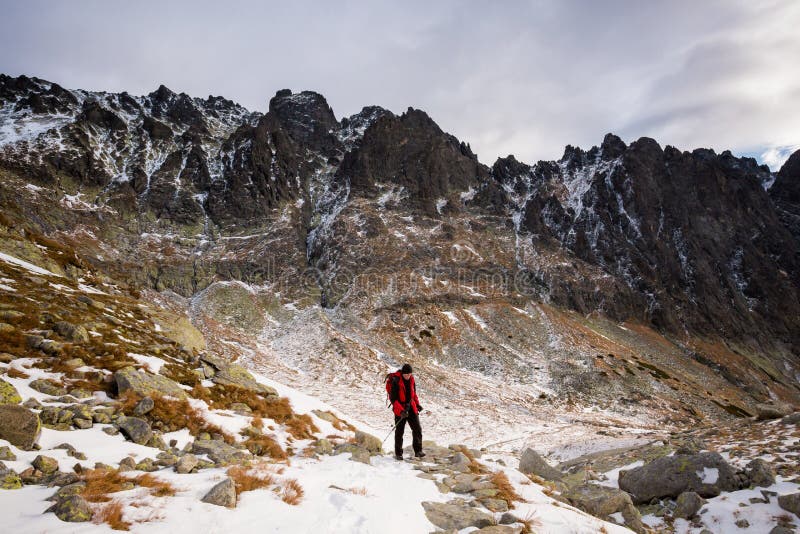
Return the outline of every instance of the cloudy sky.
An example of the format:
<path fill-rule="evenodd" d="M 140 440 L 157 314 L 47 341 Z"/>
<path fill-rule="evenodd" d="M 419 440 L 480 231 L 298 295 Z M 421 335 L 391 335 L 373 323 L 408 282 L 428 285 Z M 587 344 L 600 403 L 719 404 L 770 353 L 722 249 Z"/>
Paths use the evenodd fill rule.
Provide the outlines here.
<path fill-rule="evenodd" d="M 800 147 L 800 4 L 797 0 L 644 2 L 639 0 L 571 1 L 338 1 L 298 2 L 234 1 L 72 1 L 0 0 L 0 73 L 36 75 L 68 87 L 147 94 L 161 84 L 195 96 L 222 95 L 255 110 L 263 110 L 277 89 L 315 90 L 325 95 L 338 117 L 353 114 L 365 105 L 378 104 L 398 113 L 410 106 L 427 111 L 443 128 L 469 143 L 485 164 L 509 153 L 528 161 L 559 158 L 566 143 L 586 147 L 599 143 L 609 130 L 629 141 L 645 135 L 686 150 L 700 146 L 755 155 L 776 169 L 791 150 Z"/>

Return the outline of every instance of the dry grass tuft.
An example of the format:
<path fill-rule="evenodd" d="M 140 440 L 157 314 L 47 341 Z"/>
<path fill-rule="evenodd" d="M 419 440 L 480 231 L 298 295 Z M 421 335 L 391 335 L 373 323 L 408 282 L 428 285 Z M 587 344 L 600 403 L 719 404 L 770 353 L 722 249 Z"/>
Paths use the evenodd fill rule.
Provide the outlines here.
<path fill-rule="evenodd" d="M 286 460 L 288 457 L 286 452 L 281 447 L 272 437 L 265 435 L 260 435 L 256 436 L 253 436 L 244 441 L 245 447 L 253 454 L 257 456 L 268 456 L 276 460 Z"/>
<path fill-rule="evenodd" d="M 490 481 L 498 490 L 497 498 L 504 500 L 508 503 L 509 508 L 513 508 L 513 502 L 523 502 L 522 498 L 516 491 L 506 475 L 503 471 L 498 471 L 491 476 Z"/>
<path fill-rule="evenodd" d="M 478 474 L 487 473 L 488 471 L 486 467 L 482 464 L 478 462 L 474 455 L 472 453 L 466 446 L 458 446 L 453 449 L 464 454 L 468 458 L 469 462 L 469 468 L 472 473 Z"/>
<path fill-rule="evenodd" d="M 105 523 L 109 525 L 111 529 L 116 530 L 128 531 L 130 529 L 131 523 L 123 519 L 123 506 L 121 502 L 117 501 L 112 501 L 96 510 L 92 521 L 98 524 Z"/>
<path fill-rule="evenodd" d="M 234 481 L 236 490 L 237 497 L 244 492 L 268 487 L 274 483 L 274 478 L 267 470 L 261 469 L 253 469 L 243 466 L 233 466 L 227 470 L 227 474 Z"/>
<path fill-rule="evenodd" d="M 231 444 L 236 440 L 230 435 L 224 432 L 221 428 L 206 421 L 201 412 L 190 405 L 187 400 L 179 400 L 157 395 L 150 395 L 154 402 L 154 408 L 144 416 L 150 421 L 153 428 L 165 433 L 187 428 L 194 437 L 202 433 L 217 434 L 221 435 L 226 443 Z M 134 408 L 142 397 L 132 392 L 127 392 L 120 397 L 122 411 L 127 415 L 132 414 Z"/>
<path fill-rule="evenodd" d="M 81 491 L 81 494 L 87 501 L 97 503 L 104 502 L 108 502 L 112 499 L 107 495 L 109 494 L 131 489 L 135 486 L 134 482 L 114 470 L 106 469 L 91 469 L 82 471 L 81 479 L 87 484 Z"/>
<path fill-rule="evenodd" d="M 523 518 L 518 518 L 519 522 L 523 524 L 523 528 L 522 533 L 527 534 L 531 534 L 534 532 L 533 528 L 540 528 L 543 524 L 541 520 L 537 515 L 536 512 L 531 512 Z"/>
<path fill-rule="evenodd" d="M 251 426 L 260 430 L 262 430 L 264 426 L 264 422 L 262 417 L 260 415 L 256 414 L 252 419 L 251 424 Z"/>
<path fill-rule="evenodd" d="M 304 495 L 304 491 L 299 482 L 295 479 L 288 479 L 281 493 L 281 499 L 286 503 L 290 505 L 299 505 Z"/>
<path fill-rule="evenodd" d="M 135 478 L 134 481 L 137 486 L 150 488 L 150 494 L 158 497 L 173 496 L 176 492 L 175 488 L 168 482 L 158 478 L 149 473 L 145 473 Z"/>
<path fill-rule="evenodd" d="M 18 378 L 25 379 L 29 378 L 29 375 L 22 371 L 14 367 L 9 367 L 6 373 L 8 377 L 13 378 Z"/>

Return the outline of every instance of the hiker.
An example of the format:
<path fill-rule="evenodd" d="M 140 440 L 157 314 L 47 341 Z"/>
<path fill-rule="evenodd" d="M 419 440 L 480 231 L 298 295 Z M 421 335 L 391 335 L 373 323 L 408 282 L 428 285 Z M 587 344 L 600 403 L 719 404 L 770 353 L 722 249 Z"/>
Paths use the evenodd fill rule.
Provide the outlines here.
<path fill-rule="evenodd" d="M 412 446 L 416 457 L 421 458 L 426 455 L 422 450 L 422 432 L 418 415 L 423 409 L 417 396 L 412 366 L 406 363 L 401 369 L 387 376 L 387 390 L 393 411 L 395 422 L 395 459 L 403 460 L 403 438 L 406 421 L 412 429 Z"/>

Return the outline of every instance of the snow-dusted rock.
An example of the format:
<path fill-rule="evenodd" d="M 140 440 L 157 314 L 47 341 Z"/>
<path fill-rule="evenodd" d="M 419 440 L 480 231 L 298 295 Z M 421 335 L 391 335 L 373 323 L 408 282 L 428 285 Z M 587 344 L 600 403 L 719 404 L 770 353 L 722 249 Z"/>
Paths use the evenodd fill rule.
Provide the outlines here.
<path fill-rule="evenodd" d="M 753 486 L 760 487 L 769 487 L 775 483 L 775 473 L 768 463 L 762 459 L 758 458 L 749 462 L 745 467 L 745 472 L 749 481 Z"/>
<path fill-rule="evenodd" d="M 686 491 L 694 491 L 703 497 L 713 497 L 719 495 L 721 491 L 734 491 L 740 489 L 743 477 L 738 476 L 736 470 L 717 453 L 706 452 L 695 455 L 677 455 L 659 458 L 643 466 L 626 471 L 619 471 L 619 487 L 631 495 L 635 503 L 649 502 L 652 498 L 675 497 Z"/>
<path fill-rule="evenodd" d="M 696 514 L 705 503 L 706 501 L 695 492 L 683 492 L 678 497 L 676 501 L 676 507 L 673 512 L 673 516 L 677 518 L 689 519 Z"/>
<path fill-rule="evenodd" d="M 114 373 L 114 377 L 118 390 L 120 394 L 131 391 L 142 396 L 146 396 L 154 394 L 159 394 L 184 399 L 186 395 L 183 389 L 175 382 L 166 377 L 159 375 L 155 375 L 141 371 L 137 371 L 134 367 L 129 366 L 119 370 Z"/>
<path fill-rule="evenodd" d="M 198 454 L 207 454 L 210 459 L 217 464 L 222 465 L 249 458 L 251 456 L 249 452 L 244 450 L 238 449 L 222 441 L 210 440 L 195 440 L 192 445 L 191 453 Z"/>
<path fill-rule="evenodd" d="M 607 519 L 610 515 L 618 512 L 622 513 L 626 526 L 638 533 L 643 533 L 644 529 L 639 512 L 633 505 L 630 495 L 620 490 L 594 484 L 585 484 L 571 488 L 565 496 L 571 504 L 590 514 L 602 519 Z"/>
<path fill-rule="evenodd" d="M 778 496 L 778 503 L 781 508 L 788 511 L 793 513 L 800 518 L 800 492 L 796 493 Z"/>
<path fill-rule="evenodd" d="M 219 506 L 222 506 L 230 508 L 235 508 L 236 504 L 236 494 L 234 481 L 228 477 L 211 488 L 211 489 L 202 499 L 203 502 Z"/>
<path fill-rule="evenodd" d="M 447 530 L 453 529 L 460 530 L 470 527 L 476 527 L 481 528 L 489 526 L 494 523 L 494 518 L 490 515 L 475 508 L 465 505 L 448 503 L 428 502 L 422 502 L 426 516 L 433 524 L 442 529 Z"/>

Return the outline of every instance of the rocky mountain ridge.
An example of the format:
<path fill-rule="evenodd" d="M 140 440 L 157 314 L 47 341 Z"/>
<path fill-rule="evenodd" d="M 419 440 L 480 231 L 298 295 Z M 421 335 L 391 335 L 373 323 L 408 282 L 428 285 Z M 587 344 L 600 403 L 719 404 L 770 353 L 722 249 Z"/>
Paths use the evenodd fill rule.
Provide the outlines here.
<path fill-rule="evenodd" d="M 376 106 L 351 117 L 338 120 L 321 94 L 279 90 L 264 114 L 249 111 L 223 98 L 196 99 L 163 87 L 144 97 L 67 90 L 40 79 L 0 77 L 0 203 L 11 227 L 22 227 L 69 242 L 90 264 L 132 287 L 154 289 L 193 311 L 193 319 L 210 330 L 234 332 L 253 361 L 273 358 L 308 371 L 331 360 L 372 361 L 364 369 L 410 359 L 426 365 L 436 363 L 521 380 L 520 405 L 543 392 L 611 399 L 615 407 L 653 387 L 653 401 L 690 405 L 683 392 L 702 396 L 700 413 L 752 412 L 754 403 L 775 397 L 796 402 L 800 327 L 798 244 L 795 154 L 776 177 L 753 160 L 701 149 L 686 153 L 644 137 L 628 145 L 611 133 L 590 151 L 568 146 L 561 160 L 527 165 L 509 156 L 488 167 L 480 163 L 468 145 L 441 130 L 424 112 L 411 109 L 399 116 Z M 294 331 L 306 324 L 319 334 L 319 363 L 295 355 Z M 635 354 L 643 363 L 637 368 L 618 354 Z"/>

